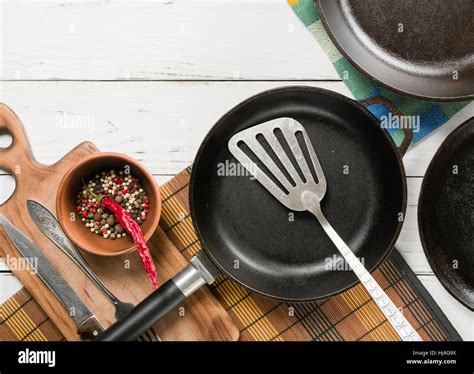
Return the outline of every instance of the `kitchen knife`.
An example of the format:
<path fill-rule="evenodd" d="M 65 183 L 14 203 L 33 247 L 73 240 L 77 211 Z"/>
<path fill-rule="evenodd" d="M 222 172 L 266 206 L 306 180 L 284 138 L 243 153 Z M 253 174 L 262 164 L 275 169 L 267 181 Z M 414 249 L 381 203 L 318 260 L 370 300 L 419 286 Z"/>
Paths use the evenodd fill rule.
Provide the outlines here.
<path fill-rule="evenodd" d="M 96 336 L 104 330 L 99 322 L 91 311 L 82 301 L 61 275 L 30 239 L 21 232 L 4 216 L 0 213 L 0 225 L 2 225 L 8 237 L 30 266 L 55 295 L 72 317 L 77 327 L 77 333 L 85 338 L 92 338 Z"/>

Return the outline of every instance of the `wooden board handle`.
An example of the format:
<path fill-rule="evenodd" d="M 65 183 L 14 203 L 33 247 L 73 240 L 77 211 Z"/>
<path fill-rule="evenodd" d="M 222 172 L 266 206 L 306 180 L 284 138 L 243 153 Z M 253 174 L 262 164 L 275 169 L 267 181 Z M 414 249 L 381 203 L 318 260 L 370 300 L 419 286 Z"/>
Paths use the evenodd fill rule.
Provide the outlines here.
<path fill-rule="evenodd" d="M 21 121 L 11 109 L 6 105 L 0 102 L 0 135 L 9 134 L 12 138 L 12 142 L 7 148 L 0 148 L 0 167 L 13 174 L 21 174 L 21 167 L 26 164 L 31 165 L 36 163 L 33 157 L 28 139 L 23 125 Z"/>

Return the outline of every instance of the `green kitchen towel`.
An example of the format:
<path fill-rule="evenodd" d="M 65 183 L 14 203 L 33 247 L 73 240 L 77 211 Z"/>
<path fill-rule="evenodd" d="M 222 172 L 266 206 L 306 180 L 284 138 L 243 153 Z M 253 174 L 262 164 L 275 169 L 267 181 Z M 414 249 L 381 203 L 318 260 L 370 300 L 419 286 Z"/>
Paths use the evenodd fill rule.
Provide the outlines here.
<path fill-rule="evenodd" d="M 330 59 L 341 78 L 357 100 L 365 101 L 368 108 L 385 126 L 396 142 L 400 144 L 405 135 L 403 127 L 410 126 L 413 131 L 412 144 L 416 143 L 429 134 L 435 129 L 443 124 L 456 113 L 471 101 L 467 101 L 444 103 L 420 100 L 399 94 L 381 85 L 367 77 L 358 70 L 341 54 L 328 35 L 321 21 L 313 0 L 288 0 L 289 4 L 306 27 L 319 43 Z M 393 108 L 399 113 L 397 118 L 391 117 L 390 112 L 395 115 Z"/>

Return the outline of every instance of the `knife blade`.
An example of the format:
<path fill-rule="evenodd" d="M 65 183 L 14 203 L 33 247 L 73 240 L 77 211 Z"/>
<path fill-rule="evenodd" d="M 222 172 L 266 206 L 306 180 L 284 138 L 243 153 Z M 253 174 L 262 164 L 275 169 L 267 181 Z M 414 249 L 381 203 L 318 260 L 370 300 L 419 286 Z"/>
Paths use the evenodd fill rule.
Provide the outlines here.
<path fill-rule="evenodd" d="M 0 214 L 0 223 L 3 227 L 5 232 L 13 244 L 35 272 L 43 281 L 58 299 L 73 319 L 76 325 L 78 334 L 86 338 L 92 338 L 96 336 L 104 330 L 102 326 L 94 315 L 65 280 L 62 276 L 30 239 L 14 226 L 4 215 Z"/>

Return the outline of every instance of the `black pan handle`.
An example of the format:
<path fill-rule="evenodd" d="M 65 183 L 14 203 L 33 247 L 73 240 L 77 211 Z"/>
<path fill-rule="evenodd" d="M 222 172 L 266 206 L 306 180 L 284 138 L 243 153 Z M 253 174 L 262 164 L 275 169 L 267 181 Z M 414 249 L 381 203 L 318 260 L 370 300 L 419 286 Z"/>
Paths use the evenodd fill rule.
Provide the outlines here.
<path fill-rule="evenodd" d="M 99 341 L 132 341 L 136 340 L 151 326 L 157 322 L 183 301 L 186 297 L 173 280 L 174 279 L 170 279 L 140 303 L 126 316 L 122 319 L 118 321 L 95 339 Z"/>
<path fill-rule="evenodd" d="M 198 253 L 183 270 L 166 282 L 141 302 L 126 316 L 117 322 L 98 336 L 95 340 L 100 341 L 132 341 L 136 340 L 148 329 L 160 320 L 189 296 L 206 283 L 212 283 L 218 274 L 218 271 L 204 253 Z"/>
<path fill-rule="evenodd" d="M 375 104 L 380 104 L 386 107 L 392 114 L 397 116 L 401 119 L 402 114 L 395 104 L 391 101 L 385 97 L 381 96 L 374 96 L 368 98 L 364 100 L 358 101 L 364 106 L 368 107 Z M 413 139 L 413 128 L 403 128 L 405 136 L 402 142 L 398 148 L 400 154 L 402 158 L 406 153 Z"/>

